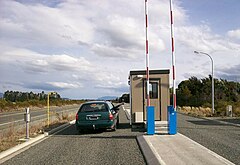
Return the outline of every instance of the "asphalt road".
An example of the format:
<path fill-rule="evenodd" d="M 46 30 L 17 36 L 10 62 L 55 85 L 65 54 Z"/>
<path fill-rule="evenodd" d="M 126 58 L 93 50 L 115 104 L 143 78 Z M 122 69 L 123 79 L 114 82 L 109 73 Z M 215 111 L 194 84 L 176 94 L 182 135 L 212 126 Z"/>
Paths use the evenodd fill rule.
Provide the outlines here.
<path fill-rule="evenodd" d="M 178 114 L 178 132 L 185 135 L 186 136 L 199 143 L 209 149 L 229 160 L 234 163 L 240 165 L 240 127 L 230 125 L 221 123 L 215 121 L 203 119 L 187 116 L 186 115 Z"/>
<path fill-rule="evenodd" d="M 141 134 L 138 132 L 131 132 L 131 129 L 129 127 L 128 121 L 123 110 L 121 108 L 120 113 L 120 125 L 119 129 L 115 132 L 105 131 L 90 131 L 83 134 L 79 134 L 76 130 L 74 125 L 72 125 L 66 129 L 54 135 L 39 143 L 27 150 L 21 153 L 9 160 L 3 163 L 3 165 L 18 165 L 26 164 L 30 165 L 45 164 L 56 164 L 60 165 L 62 164 L 67 165 L 65 164 L 98 165 L 118 164 L 135 165 L 140 165 L 145 164 L 144 159 L 136 140 L 136 135 Z"/>
<path fill-rule="evenodd" d="M 11 123 L 18 124 L 25 124 L 24 119 L 24 113 L 26 112 L 21 112 L 21 111 L 19 112 L 1 112 L 0 115 L 0 129 L 10 128 L 9 127 L 9 125 L 13 124 Z M 46 118 L 47 114 L 47 109 L 45 108 L 39 109 L 41 108 L 36 108 L 38 109 L 32 110 L 30 108 L 31 120 L 32 121 L 34 121 Z M 59 113 L 69 111 L 69 112 L 73 111 L 75 112 L 78 110 L 79 106 L 79 105 L 67 105 L 69 106 L 55 107 L 50 107 L 50 112 L 56 114 L 54 113 Z"/>

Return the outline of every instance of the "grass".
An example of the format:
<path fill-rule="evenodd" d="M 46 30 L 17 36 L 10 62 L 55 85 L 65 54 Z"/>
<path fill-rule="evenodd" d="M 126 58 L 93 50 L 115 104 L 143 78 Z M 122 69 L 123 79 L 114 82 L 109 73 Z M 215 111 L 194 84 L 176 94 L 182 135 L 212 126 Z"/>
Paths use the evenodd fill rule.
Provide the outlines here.
<path fill-rule="evenodd" d="M 0 132 L 0 152 L 4 151 L 17 145 L 22 143 L 24 142 L 18 139 L 24 139 L 26 136 L 26 132 L 25 127 L 18 129 L 17 128 L 15 124 L 12 124 L 7 130 L 3 131 Z M 55 114 L 57 115 L 57 119 L 51 122 L 48 128 L 47 121 L 45 121 L 38 123 L 32 126 L 30 122 L 30 138 L 33 138 L 40 134 L 43 134 L 45 130 L 46 131 L 50 131 L 50 130 L 55 128 L 72 120 L 75 118 L 75 115 L 71 115 L 62 113 L 60 114 Z"/>
<path fill-rule="evenodd" d="M 182 106 L 184 107 L 179 107 L 178 110 L 179 112 L 193 116 L 204 117 L 209 117 L 213 116 L 212 111 L 212 109 L 208 107 L 198 107 Z M 240 107 L 233 107 L 233 117 L 240 117 Z M 214 116 L 222 116 L 222 117 L 226 116 L 226 111 L 222 110 L 220 111 L 216 111 L 216 115 L 215 113 Z"/>
<path fill-rule="evenodd" d="M 179 107 L 178 110 L 179 112 L 193 116 L 205 117 L 209 117 L 212 116 L 211 110 L 210 108 L 196 107 L 182 106 L 184 107 Z"/>

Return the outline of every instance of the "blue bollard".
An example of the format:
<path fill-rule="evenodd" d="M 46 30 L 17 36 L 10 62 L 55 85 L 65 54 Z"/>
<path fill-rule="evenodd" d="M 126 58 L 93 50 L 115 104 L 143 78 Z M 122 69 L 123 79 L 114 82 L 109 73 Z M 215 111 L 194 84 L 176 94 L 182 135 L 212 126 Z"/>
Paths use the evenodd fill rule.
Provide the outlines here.
<path fill-rule="evenodd" d="M 177 114 L 173 107 L 174 106 L 168 106 L 168 115 L 169 129 L 169 134 L 172 135 L 176 134 L 177 132 Z"/>
<path fill-rule="evenodd" d="M 155 121 L 154 110 L 154 106 L 148 106 L 147 109 L 147 134 L 150 135 L 154 135 L 155 133 Z"/>

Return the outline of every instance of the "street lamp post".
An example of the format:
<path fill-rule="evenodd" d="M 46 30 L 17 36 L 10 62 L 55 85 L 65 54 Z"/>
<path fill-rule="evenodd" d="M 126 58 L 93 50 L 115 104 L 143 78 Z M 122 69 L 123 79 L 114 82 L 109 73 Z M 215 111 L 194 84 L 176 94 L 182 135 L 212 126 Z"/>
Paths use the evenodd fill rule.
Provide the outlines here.
<path fill-rule="evenodd" d="M 48 124 L 48 128 L 50 124 L 50 95 L 55 94 L 57 93 L 55 92 L 49 92 L 47 98 L 47 105 L 48 109 L 47 114 Z"/>
<path fill-rule="evenodd" d="M 208 54 L 203 52 L 195 51 L 194 52 L 194 53 L 199 54 L 207 55 L 210 59 L 212 64 L 212 113 L 214 114 L 215 113 L 214 106 L 214 66 L 212 57 Z"/>

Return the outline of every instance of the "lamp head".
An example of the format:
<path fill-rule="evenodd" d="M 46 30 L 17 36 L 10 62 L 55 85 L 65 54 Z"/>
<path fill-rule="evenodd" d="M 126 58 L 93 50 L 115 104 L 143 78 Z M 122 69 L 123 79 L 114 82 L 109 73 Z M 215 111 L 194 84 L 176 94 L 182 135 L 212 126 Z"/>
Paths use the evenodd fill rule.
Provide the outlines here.
<path fill-rule="evenodd" d="M 194 51 L 194 53 L 199 54 L 199 52 L 198 51 Z"/>

